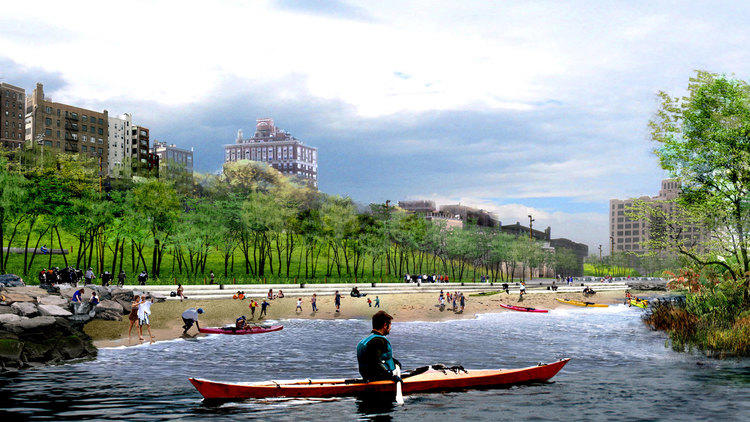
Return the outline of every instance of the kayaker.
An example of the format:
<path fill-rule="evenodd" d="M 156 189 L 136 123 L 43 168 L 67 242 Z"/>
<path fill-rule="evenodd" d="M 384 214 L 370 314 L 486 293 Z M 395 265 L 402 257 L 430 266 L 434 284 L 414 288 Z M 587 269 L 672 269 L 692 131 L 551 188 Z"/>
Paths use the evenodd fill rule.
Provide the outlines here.
<path fill-rule="evenodd" d="M 184 323 L 183 328 L 183 335 L 187 335 L 188 331 L 194 323 L 199 331 L 200 329 L 198 321 L 198 316 L 204 312 L 201 308 L 195 309 L 197 308 L 190 308 L 182 313 L 182 318 Z"/>
<path fill-rule="evenodd" d="M 236 324 L 235 326 L 236 330 L 244 330 L 247 325 L 247 321 L 245 316 L 244 315 L 236 319 Z"/>
<path fill-rule="evenodd" d="M 380 380 L 389 380 L 400 381 L 399 377 L 395 376 L 393 372 L 398 364 L 400 368 L 400 363 L 393 356 L 393 351 L 390 343 L 386 337 L 390 333 L 392 317 L 384 311 L 379 311 L 372 316 L 372 330 L 369 336 L 360 341 L 357 346 L 357 351 L 358 369 L 365 382 Z"/>

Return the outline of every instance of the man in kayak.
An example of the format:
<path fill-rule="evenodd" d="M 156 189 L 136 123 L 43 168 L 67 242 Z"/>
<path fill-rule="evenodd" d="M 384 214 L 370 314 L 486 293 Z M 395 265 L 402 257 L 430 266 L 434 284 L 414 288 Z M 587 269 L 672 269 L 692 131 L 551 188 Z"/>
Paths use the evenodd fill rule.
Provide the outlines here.
<path fill-rule="evenodd" d="M 357 355 L 359 371 L 365 382 L 380 380 L 389 380 L 400 381 L 400 378 L 393 374 L 397 364 L 400 368 L 400 363 L 393 356 L 393 351 L 390 343 L 386 337 L 390 333 L 392 317 L 384 311 L 379 311 L 372 316 L 372 325 L 373 329 L 369 335 L 358 343 L 357 348 Z"/>
<path fill-rule="evenodd" d="M 248 327 L 247 326 L 247 321 L 245 316 L 244 315 L 236 319 L 235 331 L 236 330 L 243 330 Z"/>
<path fill-rule="evenodd" d="M 182 318 L 184 323 L 183 328 L 183 336 L 187 335 L 188 330 L 195 324 L 200 331 L 200 328 L 198 322 L 198 316 L 203 313 L 203 309 L 199 308 L 198 309 L 194 308 L 190 308 L 182 313 Z"/>

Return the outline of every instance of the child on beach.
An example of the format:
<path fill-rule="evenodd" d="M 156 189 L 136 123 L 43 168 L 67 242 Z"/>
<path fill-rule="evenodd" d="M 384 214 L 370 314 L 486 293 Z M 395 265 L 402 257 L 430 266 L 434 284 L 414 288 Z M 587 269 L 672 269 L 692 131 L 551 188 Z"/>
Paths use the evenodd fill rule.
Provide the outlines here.
<path fill-rule="evenodd" d="M 378 296 L 376 296 L 375 301 L 375 306 L 373 307 L 377 308 L 380 308 L 380 300 Z"/>
<path fill-rule="evenodd" d="M 255 313 L 256 308 L 258 307 L 258 303 L 253 299 L 251 299 L 250 302 L 249 306 L 251 313 L 251 318 L 249 319 L 254 319 Z"/>
<path fill-rule="evenodd" d="M 259 317 L 259 319 L 263 317 L 263 316 L 267 314 L 267 308 L 271 305 L 267 302 L 268 301 L 264 299 L 261 304 L 261 311 Z"/>
<path fill-rule="evenodd" d="M 367 302 L 369 307 L 372 307 L 372 301 L 369 297 L 367 300 Z"/>
<path fill-rule="evenodd" d="M 295 312 L 299 311 L 300 313 L 302 310 L 302 299 L 298 297 L 297 304 Z"/>
<path fill-rule="evenodd" d="M 311 304 L 312 310 L 313 312 L 317 312 L 318 309 L 316 304 L 317 300 L 316 294 L 313 294 L 311 300 Z"/>

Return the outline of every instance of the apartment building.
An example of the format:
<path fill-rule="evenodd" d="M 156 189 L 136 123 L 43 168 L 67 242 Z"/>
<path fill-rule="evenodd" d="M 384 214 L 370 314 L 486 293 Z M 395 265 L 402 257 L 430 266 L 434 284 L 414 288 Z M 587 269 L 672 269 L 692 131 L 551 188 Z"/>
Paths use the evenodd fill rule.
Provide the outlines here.
<path fill-rule="evenodd" d="M 43 84 L 37 83 L 32 95 L 26 98 L 25 123 L 26 128 L 25 141 L 40 143 L 59 152 L 72 153 L 77 153 L 99 159 L 102 171 L 106 172 L 108 167 L 109 119 L 107 109 L 101 112 L 56 102 L 44 95 Z"/>
<path fill-rule="evenodd" d="M 232 162 L 242 160 L 248 160 L 265 162 L 280 172 L 286 175 L 299 178 L 314 187 L 318 187 L 317 149 L 303 144 L 303 142 L 294 137 L 287 132 L 275 126 L 273 119 L 269 118 L 264 118 L 256 120 L 256 130 L 253 136 L 245 139 L 240 129 L 234 144 L 224 145 L 225 153 L 225 162 Z"/>
<path fill-rule="evenodd" d="M 130 133 L 130 144 L 126 152 L 130 154 L 132 170 L 132 174 L 147 177 L 159 177 L 159 157 L 150 151 L 150 131 L 147 127 L 132 125 Z"/>
<path fill-rule="evenodd" d="M 642 244 L 650 238 L 649 231 L 652 221 L 637 221 L 626 216 L 628 209 L 634 205 L 636 201 L 650 203 L 661 208 L 668 213 L 674 212 L 676 205 L 675 200 L 679 195 L 681 187 L 680 182 L 674 179 L 666 179 L 661 182 L 661 189 L 656 197 L 645 196 L 623 200 L 615 199 L 610 200 L 610 252 L 627 252 L 642 253 L 646 251 Z M 705 235 L 699 226 L 686 224 L 682 229 L 680 236 L 698 244 L 705 240 Z"/>
<path fill-rule="evenodd" d="M 150 153 L 158 155 L 159 163 L 159 174 L 163 177 L 171 177 L 183 174 L 187 174 L 192 175 L 193 171 L 193 152 L 192 148 L 189 150 L 180 148 L 173 144 L 168 144 L 164 142 L 155 141 Z"/>
<path fill-rule="evenodd" d="M 130 158 L 131 133 L 132 121 L 132 115 L 126 113 L 119 116 L 109 116 L 109 123 L 108 150 L 108 172 L 110 176 L 121 174 L 122 166 L 126 159 Z"/>
<path fill-rule="evenodd" d="M 0 86 L 0 145 L 6 148 L 11 149 L 19 148 L 24 145 L 25 135 L 25 125 L 24 110 L 26 98 L 24 89 L 1 81 Z"/>

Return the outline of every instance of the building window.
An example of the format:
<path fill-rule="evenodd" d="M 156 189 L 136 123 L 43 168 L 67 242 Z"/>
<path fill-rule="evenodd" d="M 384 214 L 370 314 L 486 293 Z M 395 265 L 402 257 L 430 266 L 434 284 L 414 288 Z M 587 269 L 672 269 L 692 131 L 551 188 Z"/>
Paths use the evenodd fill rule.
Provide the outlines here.
<path fill-rule="evenodd" d="M 99 135 L 103 135 L 103 128 L 98 128 L 98 133 Z"/>
<path fill-rule="evenodd" d="M 45 129 L 45 135 L 47 136 L 51 136 L 52 134 L 52 130 L 50 129 Z M 7 130 L 6 132 L 6 137 L 7 135 Z"/>
<path fill-rule="evenodd" d="M 82 129 L 84 132 L 88 130 L 88 126 L 86 125 L 82 125 Z"/>
<path fill-rule="evenodd" d="M 84 145 L 81 147 L 81 151 L 83 152 L 87 152 L 88 151 L 88 147 Z"/>
<path fill-rule="evenodd" d="M 51 126 L 52 124 L 52 120 L 49 118 L 45 118 L 45 125 Z M 7 112 L 6 113 L 7 115 Z"/>
<path fill-rule="evenodd" d="M 86 122 L 87 120 L 87 115 L 82 115 L 81 119 L 82 119 L 83 122 Z"/>

